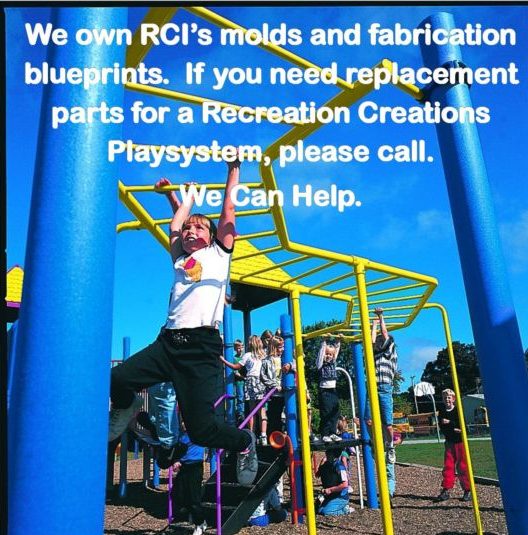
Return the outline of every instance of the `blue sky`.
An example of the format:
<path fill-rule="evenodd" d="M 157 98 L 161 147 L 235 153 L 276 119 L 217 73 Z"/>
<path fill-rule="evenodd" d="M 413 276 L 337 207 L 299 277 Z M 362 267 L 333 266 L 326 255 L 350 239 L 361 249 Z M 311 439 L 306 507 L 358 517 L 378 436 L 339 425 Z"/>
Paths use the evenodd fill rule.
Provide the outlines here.
<path fill-rule="evenodd" d="M 295 183 L 309 183 L 318 188 L 333 184 L 354 190 L 363 205 L 340 213 L 329 208 L 284 207 L 291 240 L 370 259 L 437 277 L 440 284 L 433 297 L 449 310 L 454 340 L 473 341 L 442 166 L 433 125 L 365 125 L 356 120 L 347 125 L 326 125 L 308 139 L 311 144 L 376 145 L 423 138 L 435 162 L 423 164 L 399 164 L 378 162 L 338 164 L 295 164 L 277 172 L 279 187 L 288 188 Z M 516 28 L 518 41 L 516 47 L 462 47 L 463 59 L 468 66 L 505 66 L 514 61 L 519 67 L 520 86 L 473 86 L 470 93 L 474 106 L 489 106 L 492 120 L 479 130 L 507 265 L 510 286 L 517 312 L 524 347 L 528 346 L 528 228 L 526 142 L 528 136 L 525 80 L 528 50 L 524 29 L 528 21 L 528 6 L 447 6 L 443 9 L 453 13 L 459 26 L 480 23 L 485 27 Z M 23 67 L 25 60 L 37 64 L 45 60 L 45 46 L 28 46 L 23 24 L 49 21 L 50 10 L 46 8 L 7 8 L 6 12 L 7 42 L 7 265 L 24 264 L 29 206 L 34 167 L 41 88 L 23 83 Z M 146 231 L 121 233 L 117 239 L 112 358 L 120 358 L 122 336 L 131 336 L 133 352 L 152 340 L 164 320 L 172 274 L 168 256 Z M 218 92 L 210 88 L 210 76 L 201 87 L 186 86 L 183 76 L 185 61 L 205 61 L 208 66 L 288 66 L 284 62 L 252 46 L 240 48 L 191 46 L 154 47 L 147 59 L 147 66 L 160 66 L 170 81 L 168 88 L 246 105 L 292 105 L 303 99 L 321 104 L 336 93 L 334 88 L 323 86 L 229 86 Z M 282 21 L 307 33 L 314 27 L 348 27 L 357 22 L 365 27 L 376 21 L 387 27 L 398 23 L 412 29 L 438 8 L 432 7 L 213 7 L 215 11 L 245 27 L 260 27 L 263 21 L 277 27 Z M 221 143 L 251 143 L 266 146 L 286 131 L 282 125 L 178 125 L 170 121 L 162 125 L 133 125 L 128 116 L 123 126 L 123 138 L 149 144 L 206 144 L 215 138 Z M 385 57 L 406 66 L 421 66 L 419 47 L 313 46 L 307 43 L 289 49 L 322 67 L 336 60 L 342 73 L 345 67 L 370 67 Z M 442 327 L 435 312 L 423 312 L 410 328 L 397 334 L 401 368 L 406 379 L 420 374 L 426 364 L 444 344 Z M 223 182 L 225 174 L 223 164 L 195 164 L 187 170 L 166 162 L 157 169 L 122 161 L 113 164 L 125 184 L 151 184 L 163 175 L 175 181 Z M 303 301 L 303 325 L 339 317 L 344 313 L 325 302 Z M 253 331 L 260 334 L 265 328 L 275 329 L 287 306 L 284 301 L 253 313 Z M 381 105 L 412 106 L 412 100 L 388 85 L 368 97 Z M 161 196 L 139 197 L 157 217 L 168 217 L 166 202 Z M 167 105 L 167 101 L 126 91 L 126 106 L 139 99 L 148 104 Z M 146 13 L 146 8 L 129 8 L 129 28 L 135 29 Z M 244 180 L 258 180 L 258 165 L 246 164 L 242 169 Z M 213 27 L 182 10 L 173 22 L 199 22 L 202 27 Z M 235 336 L 242 336 L 241 315 L 234 313 Z M 118 222 L 131 219 L 125 208 L 118 206 Z"/>

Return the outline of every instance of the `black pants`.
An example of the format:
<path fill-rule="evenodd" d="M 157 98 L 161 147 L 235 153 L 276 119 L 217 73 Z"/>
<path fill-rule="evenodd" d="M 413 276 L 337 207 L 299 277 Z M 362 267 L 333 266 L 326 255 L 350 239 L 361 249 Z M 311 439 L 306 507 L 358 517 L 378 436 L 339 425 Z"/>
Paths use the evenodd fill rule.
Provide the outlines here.
<path fill-rule="evenodd" d="M 282 414 L 284 406 L 284 398 L 281 394 L 281 396 L 273 396 L 269 399 L 268 406 L 267 410 L 268 422 L 267 432 L 268 436 L 275 431 L 283 431 Z"/>
<path fill-rule="evenodd" d="M 172 498 L 175 511 L 185 508 L 192 516 L 192 520 L 195 525 L 199 525 L 203 523 L 205 518 L 201 503 L 203 472 L 203 461 L 183 463 L 175 479 Z"/>
<path fill-rule="evenodd" d="M 198 445 L 213 448 L 222 448 L 233 451 L 241 451 L 247 448 L 251 440 L 248 434 L 219 420 L 215 414 L 214 403 L 223 393 L 223 368 L 218 358 L 223 348 L 220 336 L 216 328 L 201 327 L 193 329 L 162 330 L 155 342 L 131 357 L 111 371 L 111 399 L 115 408 L 128 408 L 133 400 L 134 393 L 161 382 L 172 382 L 176 391 L 177 401 L 191 441 Z"/>
<path fill-rule="evenodd" d="M 336 433 L 337 420 L 339 415 L 339 401 L 336 390 L 335 388 L 319 388 L 319 399 L 320 421 L 319 431 L 322 436 L 328 436 Z"/>

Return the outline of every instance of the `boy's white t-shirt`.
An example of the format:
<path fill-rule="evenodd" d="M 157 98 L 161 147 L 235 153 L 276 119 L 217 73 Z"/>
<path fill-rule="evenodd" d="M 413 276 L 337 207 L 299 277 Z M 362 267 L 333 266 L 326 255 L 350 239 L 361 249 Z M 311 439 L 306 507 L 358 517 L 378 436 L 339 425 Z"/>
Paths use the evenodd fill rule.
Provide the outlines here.
<path fill-rule="evenodd" d="M 218 327 L 222 323 L 224 310 L 226 289 L 232 252 L 227 251 L 216 239 L 212 244 L 197 251 L 188 256 L 180 256 L 174 264 L 174 281 L 171 291 L 167 320 L 165 326 L 168 329 L 194 328 L 203 326 Z"/>

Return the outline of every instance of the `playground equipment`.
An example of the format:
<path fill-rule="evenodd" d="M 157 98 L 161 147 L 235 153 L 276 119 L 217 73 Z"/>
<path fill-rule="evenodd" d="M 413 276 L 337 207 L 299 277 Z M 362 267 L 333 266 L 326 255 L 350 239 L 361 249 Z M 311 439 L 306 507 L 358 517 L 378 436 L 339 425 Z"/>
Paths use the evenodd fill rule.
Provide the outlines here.
<path fill-rule="evenodd" d="M 53 132 L 42 128 L 30 223 L 31 241 L 26 260 L 26 285 L 21 313 L 13 385 L 9 439 L 9 522 L 11 535 L 34 534 L 102 533 L 103 488 L 106 447 L 108 378 L 107 361 L 93 357 L 108 354 L 111 337 L 112 302 L 95 300 L 94 295 L 111 295 L 114 252 L 114 173 L 103 160 L 92 156 L 106 153 L 108 141 L 119 137 L 118 126 L 96 124 L 85 127 L 69 124 Z M 516 444 L 528 442 L 528 430 L 522 424 L 521 412 L 528 404 L 528 383 L 515 313 L 507 287 L 482 156 L 474 124 L 439 124 L 438 131 L 483 380 L 487 395 L 492 435 L 509 531 L 513 535 L 522 534 L 528 522 L 528 507 L 522 491 L 528 463 L 523 451 Z M 435 307 L 441 311 L 453 371 L 455 367 L 446 310 L 428 301 L 437 283 L 434 278 L 362 258 L 326 251 L 290 241 L 281 207 L 273 206 L 268 209 L 241 211 L 239 217 L 262 216 L 258 224 L 265 230 L 238 235 L 231 275 L 233 283 L 266 288 L 290 299 L 299 387 L 300 425 L 308 533 L 315 534 L 312 479 L 307 425 L 300 296 L 318 296 L 347 306 L 344 321 L 323 332 L 342 332 L 349 341 L 363 341 L 368 392 L 372 407 L 374 452 L 378 474 L 386 474 L 372 350 L 369 340 L 369 308 L 382 305 L 391 331 L 409 326 L 423 309 Z M 74 32 L 77 27 L 126 27 L 126 10 L 55 10 L 56 25 Z M 91 67 L 123 62 L 123 47 L 55 47 L 55 61 Z M 129 186 L 119 183 L 119 196 L 137 219 L 119 226 L 118 230 L 147 228 L 165 247 L 169 241 L 160 226 L 169 221 L 152 218 L 135 197 L 135 193 L 154 189 L 147 186 Z M 49 86 L 43 94 L 43 125 L 49 124 L 52 106 L 87 100 L 80 86 Z M 353 105 L 373 88 L 338 79 L 335 86 L 341 91 L 324 105 L 331 107 Z M 455 106 L 471 104 L 466 85 L 431 87 L 427 97 Z M 273 163 L 280 147 L 306 138 L 322 124 L 296 125 L 264 151 Z M 433 67 L 461 59 L 457 47 L 424 47 L 425 63 Z M 48 456 L 63 459 L 78 476 L 77 492 L 64 493 L 69 477 L 39 462 Z M 201 97 L 129 83 L 127 89 L 193 103 L 202 103 Z M 384 533 L 393 534 L 386 478 L 379 477 Z M 276 45 L 262 45 L 264 49 L 304 69 L 318 66 Z M 94 86 L 89 98 L 119 103 L 123 96 L 118 86 Z M 190 13 L 222 27 L 242 28 L 204 8 L 187 8 Z M 127 52 L 127 66 L 136 66 L 149 51 L 136 39 Z M 278 189 L 272 165 L 260 169 L 262 182 L 249 185 L 253 188 Z M 177 8 L 153 8 L 146 19 L 159 25 L 173 18 Z M 398 82 L 397 87 L 419 101 L 426 97 L 418 87 Z M 451 15 L 441 14 L 430 19 L 431 27 L 453 27 Z M 43 322 L 41 303 L 59 300 Z M 477 532 L 482 533 L 473 483 L 472 494 Z M 80 448 L 77 437 L 88 421 L 91 431 Z M 68 264 L 52 255 L 48 251 L 68 251 Z M 460 400 L 457 380 L 453 374 L 454 390 Z M 83 389 L 71 377 L 83 377 Z M 467 439 L 461 413 L 463 437 L 467 452 Z M 48 416 L 52 412 L 56 418 L 50 428 Z M 35 456 L 34 442 L 39 442 L 39 456 Z M 23 378 L 35 378 L 29 386 Z M 75 155 L 65 162 L 64 154 Z M 323 330 L 304 337 L 319 336 Z M 35 490 L 28 499 L 27 488 Z"/>
<path fill-rule="evenodd" d="M 354 394 L 352 382 L 352 379 L 348 371 L 341 367 L 337 367 L 336 370 L 341 373 L 346 377 L 349 388 L 350 399 L 351 403 L 352 419 L 353 431 L 354 437 L 358 437 L 358 431 L 356 421 L 356 415 Z M 356 450 L 356 463 L 358 479 L 359 492 L 360 500 L 360 506 L 362 510 L 364 508 L 363 485 L 360 466 L 360 450 L 358 447 Z"/>

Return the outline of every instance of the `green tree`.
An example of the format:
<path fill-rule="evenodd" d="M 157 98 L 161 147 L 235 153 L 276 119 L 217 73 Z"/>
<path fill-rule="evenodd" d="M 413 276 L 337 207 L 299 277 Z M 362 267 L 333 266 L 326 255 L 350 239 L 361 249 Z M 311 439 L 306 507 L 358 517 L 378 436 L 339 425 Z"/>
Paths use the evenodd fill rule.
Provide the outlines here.
<path fill-rule="evenodd" d="M 399 394 L 401 390 L 401 385 L 405 380 L 405 379 L 400 370 L 398 369 L 395 374 L 393 381 L 393 384 L 394 394 Z"/>
<path fill-rule="evenodd" d="M 401 394 L 394 394 L 393 399 L 394 412 L 400 412 L 406 415 L 413 414 L 415 411 L 413 402 L 408 401 L 407 393 L 403 393 Z"/>
<path fill-rule="evenodd" d="M 467 344 L 456 341 L 452 344 L 456 363 L 459 386 L 462 394 L 473 393 L 476 389 L 477 382 L 480 382 L 480 375 L 476 351 L 474 344 Z M 437 357 L 434 361 L 428 362 L 420 379 L 433 384 L 438 392 L 446 388 L 453 388 L 453 386 L 447 348 L 438 351 Z"/>

